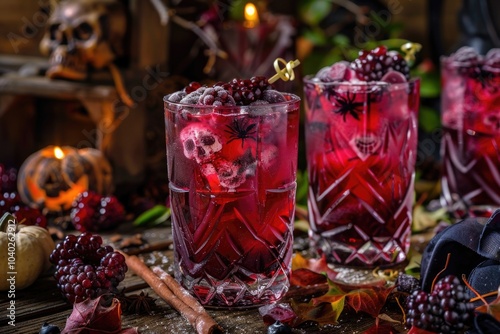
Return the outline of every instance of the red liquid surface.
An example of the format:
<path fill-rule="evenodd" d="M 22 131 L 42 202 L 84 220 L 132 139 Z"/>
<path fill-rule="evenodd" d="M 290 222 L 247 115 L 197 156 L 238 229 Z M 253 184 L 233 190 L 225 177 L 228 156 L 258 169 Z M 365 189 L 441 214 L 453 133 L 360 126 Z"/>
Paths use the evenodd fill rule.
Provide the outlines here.
<path fill-rule="evenodd" d="M 213 306 L 252 306 L 276 301 L 288 290 L 293 241 L 293 222 L 295 203 L 299 102 L 279 111 L 257 115 L 225 114 L 183 115 L 166 111 L 167 129 L 167 154 L 171 196 L 173 232 L 176 264 L 180 269 L 176 274 L 177 279 L 197 296 L 203 304 Z M 186 134 L 192 126 L 206 130 L 205 135 L 216 137 L 216 143 L 210 138 L 203 139 L 216 151 L 209 153 L 201 146 L 191 150 L 192 144 L 186 144 Z M 198 152 L 193 157 L 190 152 Z"/>
<path fill-rule="evenodd" d="M 443 162 L 442 197 L 446 204 L 459 215 L 480 215 L 489 216 L 494 208 L 500 206 L 500 74 L 495 75 L 484 73 L 479 77 L 472 77 L 465 72 L 444 63 L 442 74 L 443 81 L 442 104 L 442 121 L 443 125 L 442 152 Z"/>
<path fill-rule="evenodd" d="M 311 227 L 311 239 L 318 252 L 325 255 L 330 262 L 359 267 L 369 267 L 392 264 L 403 261 L 409 248 L 413 193 L 414 171 L 417 139 L 416 118 L 418 107 L 418 83 L 412 83 L 408 88 L 395 91 L 381 89 L 367 93 L 360 87 L 356 93 L 346 91 L 347 85 L 334 87 L 327 84 L 306 84 L 306 143 L 310 188 L 308 203 Z M 351 108 L 345 104 L 351 101 Z"/>

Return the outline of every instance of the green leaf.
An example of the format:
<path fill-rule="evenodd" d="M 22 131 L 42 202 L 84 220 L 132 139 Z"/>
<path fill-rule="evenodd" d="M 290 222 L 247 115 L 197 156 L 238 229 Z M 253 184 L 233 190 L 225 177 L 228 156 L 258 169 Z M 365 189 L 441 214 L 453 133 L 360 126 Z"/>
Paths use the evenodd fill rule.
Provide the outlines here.
<path fill-rule="evenodd" d="M 331 12 L 332 6 L 332 2 L 324 0 L 305 0 L 300 2 L 298 10 L 301 20 L 307 24 L 312 26 L 317 25 Z"/>
<path fill-rule="evenodd" d="M 308 189 L 308 175 L 306 170 L 302 171 L 298 170 L 297 173 L 297 182 L 296 199 L 296 203 L 299 205 L 307 205 Z"/>
<path fill-rule="evenodd" d="M 320 46 L 325 45 L 327 44 L 327 40 L 323 30 L 316 28 L 304 29 L 302 36 L 304 38 L 310 41 L 313 45 Z"/>
<path fill-rule="evenodd" d="M 336 34 L 332 39 L 332 43 L 337 46 L 342 47 L 349 47 L 351 42 L 350 41 L 349 37 L 343 34 Z"/>
<path fill-rule="evenodd" d="M 430 133 L 438 128 L 440 128 L 441 124 L 440 116 L 437 110 L 434 109 L 427 106 L 421 105 L 419 111 L 419 127 L 426 132 Z"/>
<path fill-rule="evenodd" d="M 134 220 L 133 225 L 138 227 L 139 226 L 146 226 L 157 225 L 164 222 L 171 217 L 171 209 L 163 205 L 157 205 L 146 211 L 141 214 Z"/>

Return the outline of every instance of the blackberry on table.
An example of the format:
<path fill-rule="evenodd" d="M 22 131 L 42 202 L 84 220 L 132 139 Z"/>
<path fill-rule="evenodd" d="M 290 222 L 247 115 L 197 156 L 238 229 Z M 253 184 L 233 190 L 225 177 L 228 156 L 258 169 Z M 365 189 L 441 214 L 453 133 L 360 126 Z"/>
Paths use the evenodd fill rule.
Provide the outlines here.
<path fill-rule="evenodd" d="M 419 280 L 413 276 L 400 272 L 396 280 L 395 284 L 397 289 L 401 292 L 405 292 L 410 294 L 414 292 L 415 290 L 419 290 L 421 289 L 421 285 Z"/>
<path fill-rule="evenodd" d="M 65 298 L 71 303 L 80 302 L 88 298 L 95 298 L 106 293 L 114 293 L 119 283 L 125 278 L 125 274 L 128 269 L 123 255 L 117 252 L 110 246 L 102 246 L 102 237 L 85 232 L 79 236 L 69 235 L 60 243 L 56 247 L 50 256 L 50 262 L 56 265 L 54 276 L 58 287 Z"/>
<path fill-rule="evenodd" d="M 414 326 L 426 330 L 439 333 L 462 333 L 467 327 L 471 326 L 474 316 L 474 304 L 469 301 L 464 287 L 456 277 L 452 275 L 448 275 L 437 282 L 431 293 L 420 290 L 416 290 L 408 297 L 406 306 L 407 310 L 407 325 Z"/>

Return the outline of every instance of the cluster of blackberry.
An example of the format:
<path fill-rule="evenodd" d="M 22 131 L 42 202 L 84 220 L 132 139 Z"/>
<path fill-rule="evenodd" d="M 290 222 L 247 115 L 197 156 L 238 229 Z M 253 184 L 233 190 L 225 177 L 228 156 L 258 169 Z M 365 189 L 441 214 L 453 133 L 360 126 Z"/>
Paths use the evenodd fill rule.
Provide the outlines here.
<path fill-rule="evenodd" d="M 430 294 L 417 288 L 410 294 L 406 302 L 407 316 L 407 324 L 425 330 L 438 333 L 461 333 L 468 327 L 473 326 L 474 312 L 474 304 L 470 302 L 464 287 L 460 282 L 458 278 L 452 275 L 448 275 L 437 282 Z"/>
<path fill-rule="evenodd" d="M 384 75 L 391 70 L 399 72 L 405 76 L 406 80 L 410 80 L 410 70 L 408 65 L 404 58 L 396 51 L 388 51 L 385 46 L 380 46 L 370 51 L 365 51 L 367 50 L 360 51 L 358 58 L 351 63 L 351 67 L 356 73 L 358 79 L 365 81 L 380 81 Z"/>
<path fill-rule="evenodd" d="M 87 231 L 78 236 L 72 235 L 66 236 L 64 240 L 56 246 L 50 256 L 50 261 L 56 266 L 54 276 L 57 282 L 57 286 L 65 297 L 70 303 L 80 302 L 88 298 L 95 298 L 109 292 L 115 293 L 117 285 L 125 278 L 125 274 L 128 269 L 123 255 L 117 252 L 110 246 L 102 246 L 102 238 L 97 235 L 93 235 Z"/>

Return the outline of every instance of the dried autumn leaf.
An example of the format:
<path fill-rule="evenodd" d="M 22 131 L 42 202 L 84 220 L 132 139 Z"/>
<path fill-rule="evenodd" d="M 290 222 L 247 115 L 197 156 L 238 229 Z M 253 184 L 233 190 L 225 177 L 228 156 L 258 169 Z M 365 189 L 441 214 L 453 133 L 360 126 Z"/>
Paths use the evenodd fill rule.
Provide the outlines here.
<path fill-rule="evenodd" d="M 297 303 L 293 301 L 290 303 L 294 311 L 298 316 L 298 317 L 293 325 L 297 326 L 307 321 L 312 321 L 318 323 L 319 325 L 332 324 L 337 323 L 338 319 L 344 308 L 344 298 L 340 298 L 340 299 L 332 303 L 324 302 L 326 303 L 313 304 L 313 302 L 305 303 Z"/>
<path fill-rule="evenodd" d="M 498 297 L 487 305 L 482 305 L 476 308 L 477 313 L 478 312 L 490 314 L 492 316 L 497 320 L 500 321 L 500 294 Z"/>
<path fill-rule="evenodd" d="M 319 284 L 323 284 L 327 282 L 327 279 L 325 275 L 317 273 L 305 268 L 301 268 L 294 270 L 290 281 L 290 285 L 295 286 L 302 286 L 302 287 Z"/>
<path fill-rule="evenodd" d="M 319 273 L 325 273 L 329 279 L 333 280 L 338 274 L 328 266 L 326 259 L 323 255 L 320 259 L 306 259 L 297 252 L 292 259 L 292 270 L 295 270 L 303 268 L 308 269 L 314 272 Z"/>
<path fill-rule="evenodd" d="M 343 286 L 332 281 L 329 281 L 329 291 L 325 295 L 315 298 L 312 300 L 314 304 L 325 302 L 333 303 L 342 298 L 346 298 L 346 304 L 353 308 L 357 312 L 361 311 L 369 314 L 376 318 L 379 314 L 381 309 L 384 305 L 388 296 L 395 287 L 390 287 L 386 288 L 378 286 L 369 287 L 365 287 L 357 289 L 353 289 L 349 291 L 345 285 Z"/>
<path fill-rule="evenodd" d="M 136 328 L 121 329 L 121 310 L 120 303 L 117 298 L 113 298 L 110 305 L 106 306 L 106 301 L 103 295 L 95 299 L 86 299 L 85 301 L 73 304 L 73 310 L 70 316 L 67 320 L 65 327 L 61 334 L 96 334 L 100 333 L 119 334 L 129 334 L 138 333 Z"/>
<path fill-rule="evenodd" d="M 394 289 L 394 287 L 384 288 L 376 287 L 368 289 L 367 288 L 350 291 L 346 296 L 346 300 L 347 304 L 353 308 L 357 312 L 361 311 L 369 314 L 376 318 L 379 315 L 380 311 L 384 305 L 390 292 Z"/>

